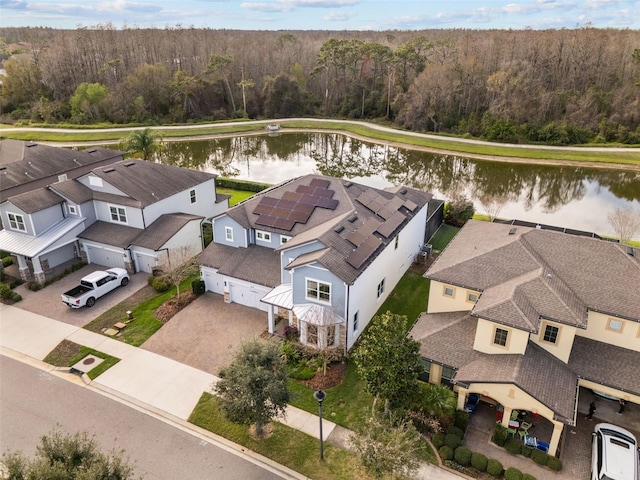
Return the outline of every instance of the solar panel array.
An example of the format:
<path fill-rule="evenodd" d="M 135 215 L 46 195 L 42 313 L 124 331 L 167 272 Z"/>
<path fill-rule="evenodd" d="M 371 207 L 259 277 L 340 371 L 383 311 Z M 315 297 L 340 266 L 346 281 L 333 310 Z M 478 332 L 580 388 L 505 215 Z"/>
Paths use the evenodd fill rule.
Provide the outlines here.
<path fill-rule="evenodd" d="M 360 268 L 380 246 L 382 242 L 378 237 L 371 235 L 359 246 L 348 255 L 345 260 L 354 268 Z"/>
<path fill-rule="evenodd" d="M 394 231 L 401 225 L 406 218 L 404 214 L 396 210 L 383 224 L 378 227 L 376 231 L 378 232 L 386 238 L 389 238 Z"/>
<path fill-rule="evenodd" d="M 374 217 L 369 217 L 363 224 L 353 231 L 347 236 L 347 240 L 357 247 L 361 245 L 369 236 L 373 234 L 376 230 L 382 223 Z"/>
<path fill-rule="evenodd" d="M 252 213 L 259 215 L 256 224 L 290 231 L 296 223 L 306 223 L 317 206 L 318 207 L 333 210 L 338 206 L 338 200 L 332 198 L 335 192 L 327 188 L 330 184 L 329 180 L 313 179 L 309 185 L 299 185 L 295 192 L 285 191 L 281 198 L 263 197 Z"/>

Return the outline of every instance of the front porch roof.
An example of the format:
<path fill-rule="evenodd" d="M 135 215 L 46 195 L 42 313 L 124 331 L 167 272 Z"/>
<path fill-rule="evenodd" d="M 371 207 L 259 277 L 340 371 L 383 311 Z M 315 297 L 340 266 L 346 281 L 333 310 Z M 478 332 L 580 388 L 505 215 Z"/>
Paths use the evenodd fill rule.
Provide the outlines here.
<path fill-rule="evenodd" d="M 344 318 L 336 314 L 333 310 L 331 306 L 324 306 L 316 304 L 307 303 L 293 306 L 293 311 L 299 321 L 306 322 L 306 323 L 321 326 L 327 326 L 345 323 Z"/>
<path fill-rule="evenodd" d="M 292 284 L 281 284 L 277 286 L 261 299 L 261 302 L 289 310 L 293 309 L 293 299 Z"/>
<path fill-rule="evenodd" d="M 512 383 L 554 411 L 556 419 L 572 425 L 574 421 L 575 394 L 579 376 L 566 364 L 530 341 L 524 354 L 486 354 L 473 349 L 478 320 L 464 312 L 454 313 L 422 314 L 410 332 L 413 337 L 420 342 L 420 354 L 431 361 L 453 367 L 457 370 L 453 381 L 465 386 L 475 383 Z M 452 338 L 456 339 L 455 344 L 450 343 Z"/>
<path fill-rule="evenodd" d="M 84 217 L 72 217 L 70 216 L 60 221 L 38 236 L 34 237 L 23 233 L 19 233 L 5 229 L 0 230 L 0 245 L 2 245 L 2 249 L 16 255 L 22 255 L 26 257 L 34 257 L 44 252 L 55 243 L 74 230 L 74 228 L 82 226 L 85 219 Z M 75 232 L 72 238 L 75 239 Z"/>

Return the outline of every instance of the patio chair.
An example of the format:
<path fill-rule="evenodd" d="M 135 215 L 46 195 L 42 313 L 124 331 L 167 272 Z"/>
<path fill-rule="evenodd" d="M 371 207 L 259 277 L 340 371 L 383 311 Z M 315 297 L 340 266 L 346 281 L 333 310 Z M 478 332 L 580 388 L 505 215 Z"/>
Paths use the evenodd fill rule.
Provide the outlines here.
<path fill-rule="evenodd" d="M 510 419 L 513 420 L 517 420 L 518 418 L 518 412 L 517 410 L 513 410 L 511 413 L 511 415 Z"/>
<path fill-rule="evenodd" d="M 525 421 L 521 421 L 523 422 L 520 422 L 520 429 L 523 430 L 527 431 L 533 426 L 532 424 Z"/>

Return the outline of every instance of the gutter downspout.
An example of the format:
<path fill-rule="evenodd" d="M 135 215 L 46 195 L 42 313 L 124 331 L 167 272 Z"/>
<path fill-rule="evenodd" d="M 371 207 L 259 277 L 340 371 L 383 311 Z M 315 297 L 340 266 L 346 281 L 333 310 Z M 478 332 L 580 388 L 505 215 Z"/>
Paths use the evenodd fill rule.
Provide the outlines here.
<path fill-rule="evenodd" d="M 345 355 L 348 351 L 349 321 L 349 304 L 350 290 L 350 286 L 345 281 L 344 285 L 346 286 L 345 305 L 345 342 L 344 351 Z"/>

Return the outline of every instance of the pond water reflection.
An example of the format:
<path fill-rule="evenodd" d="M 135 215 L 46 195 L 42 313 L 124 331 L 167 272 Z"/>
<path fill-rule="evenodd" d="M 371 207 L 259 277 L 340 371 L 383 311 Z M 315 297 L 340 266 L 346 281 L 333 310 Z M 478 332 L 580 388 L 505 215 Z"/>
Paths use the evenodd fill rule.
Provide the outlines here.
<path fill-rule="evenodd" d="M 478 213 L 497 212 L 499 217 L 512 218 L 611 235 L 613 231 L 607 220 L 607 214 L 618 207 L 630 206 L 640 212 L 640 172 L 576 167 L 562 167 L 482 161 L 455 155 L 433 154 L 359 141 L 339 134 L 313 133 L 280 133 L 219 139 L 167 143 L 160 160 L 175 165 L 203 170 L 226 176 L 273 184 L 312 172 L 349 179 L 378 188 L 402 184 L 433 193 L 445 201 L 462 192 L 473 200 Z"/>

